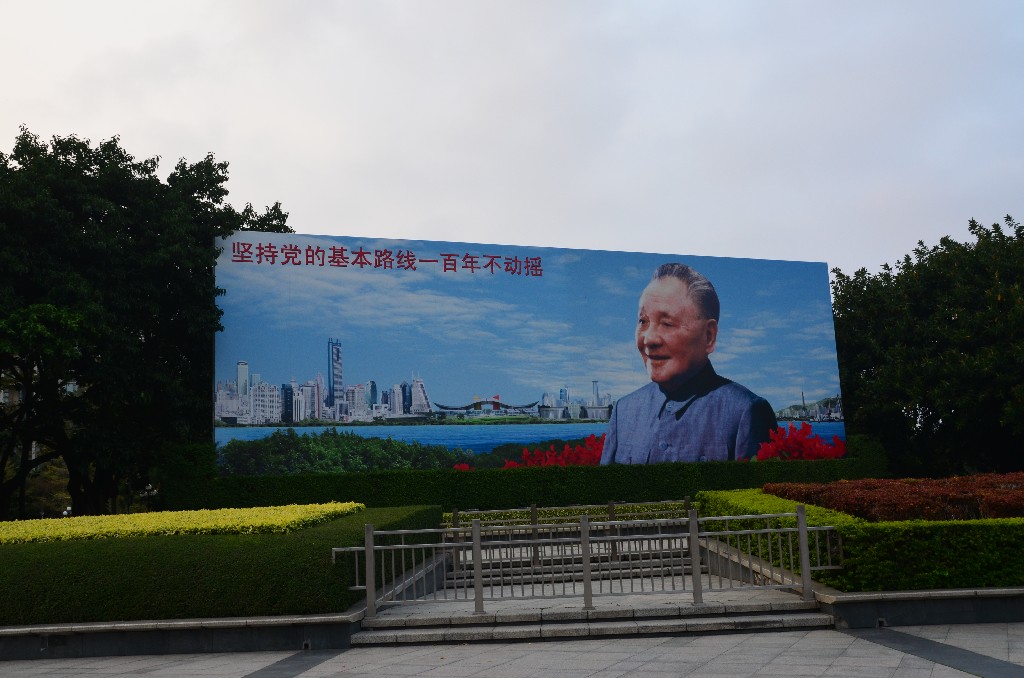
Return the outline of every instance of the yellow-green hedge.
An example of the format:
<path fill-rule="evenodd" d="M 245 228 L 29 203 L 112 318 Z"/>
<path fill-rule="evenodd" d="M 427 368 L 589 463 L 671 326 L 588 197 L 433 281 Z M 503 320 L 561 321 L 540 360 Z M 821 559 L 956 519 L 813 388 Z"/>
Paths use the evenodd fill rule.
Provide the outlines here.
<path fill-rule="evenodd" d="M 322 504 L 294 505 L 241 509 L 228 509 L 142 513 L 101 516 L 84 516 L 55 519 L 30 520 L 0 523 L 0 544 L 165 535 L 233 534 L 283 533 L 305 528 L 363 510 L 365 505 L 354 502 L 333 502 Z"/>
<path fill-rule="evenodd" d="M 814 573 L 817 580 L 843 591 L 883 591 L 1024 586 L 1024 570 L 1020 566 L 1020 554 L 1024 553 L 1024 518 L 931 521 L 919 520 L 870 522 L 838 511 L 806 504 L 807 521 L 810 526 L 834 526 L 842 537 L 844 557 L 842 570 Z M 740 515 L 793 512 L 798 502 L 765 494 L 759 490 L 701 491 L 697 496 L 703 515 Z M 792 525 L 794 520 L 782 520 Z"/>
<path fill-rule="evenodd" d="M 418 529 L 437 526 L 442 516 L 439 506 L 368 509 L 292 532 L 256 534 L 192 534 L 0 544 L 0 626 L 81 622 L 319 614 L 342 612 L 366 594 L 348 589 L 354 578 L 353 558 L 341 558 L 332 563 L 331 548 L 362 545 L 365 522 L 384 530 Z"/>

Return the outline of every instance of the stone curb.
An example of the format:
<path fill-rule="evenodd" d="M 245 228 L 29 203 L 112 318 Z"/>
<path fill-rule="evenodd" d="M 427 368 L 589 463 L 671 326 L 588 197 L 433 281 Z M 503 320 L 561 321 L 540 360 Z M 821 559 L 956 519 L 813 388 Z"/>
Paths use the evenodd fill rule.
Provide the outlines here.
<path fill-rule="evenodd" d="M 362 619 L 362 613 L 349 614 L 299 615 L 286 616 L 167 620 L 148 620 L 117 622 L 100 622 L 0 627 L 0 636 L 42 635 L 53 634 L 116 632 L 121 631 L 175 631 L 201 629 L 249 628 L 352 623 Z"/>
<path fill-rule="evenodd" d="M 833 620 L 830 615 L 819 613 L 779 614 L 710 618 L 682 618 L 633 620 L 625 619 L 587 622 L 539 623 L 526 623 L 454 628 L 439 627 L 429 628 L 413 628 L 361 631 L 352 635 L 351 645 L 408 644 L 413 643 L 495 641 L 546 638 L 569 638 L 680 633 L 714 633 L 732 631 L 749 631 L 779 629 L 833 628 Z"/>

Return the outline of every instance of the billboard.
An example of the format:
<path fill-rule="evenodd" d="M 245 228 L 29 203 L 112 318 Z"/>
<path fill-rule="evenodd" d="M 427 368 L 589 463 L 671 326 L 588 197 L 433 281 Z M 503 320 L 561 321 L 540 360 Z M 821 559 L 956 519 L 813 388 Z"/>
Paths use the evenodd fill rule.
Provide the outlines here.
<path fill-rule="evenodd" d="M 602 463 L 649 463 L 661 461 L 704 461 L 748 458 L 776 421 L 807 420 L 824 439 L 845 438 L 827 265 L 816 263 L 433 241 L 240 232 L 221 241 L 217 270 L 224 329 L 216 337 L 215 414 L 217 443 L 258 439 L 286 426 L 305 434 L 335 429 L 367 437 L 435 445 L 480 455 L 506 444 L 602 437 Z"/>

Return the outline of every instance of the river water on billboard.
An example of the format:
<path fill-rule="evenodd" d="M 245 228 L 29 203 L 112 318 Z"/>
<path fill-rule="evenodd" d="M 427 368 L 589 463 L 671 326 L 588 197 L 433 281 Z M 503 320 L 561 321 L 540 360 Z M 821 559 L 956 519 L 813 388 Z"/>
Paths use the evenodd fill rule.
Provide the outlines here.
<path fill-rule="evenodd" d="M 495 447 L 506 443 L 529 444 L 555 439 L 568 440 L 584 438 L 591 434 L 599 436 L 606 431 L 606 422 L 583 422 L 579 423 L 551 424 L 424 425 L 396 426 L 322 426 L 296 427 L 295 431 L 301 435 L 318 434 L 330 428 L 337 428 L 339 432 L 354 433 L 367 438 L 389 438 L 404 442 L 419 442 L 426 445 L 442 445 L 452 449 L 472 450 L 477 453 L 489 452 Z M 219 427 L 215 429 L 215 443 L 220 446 L 232 440 L 257 440 L 267 437 L 277 430 L 285 431 L 286 427 Z M 830 444 L 834 435 L 845 441 L 844 422 L 811 422 L 813 433 Z M 786 427 L 786 421 L 779 424 Z"/>

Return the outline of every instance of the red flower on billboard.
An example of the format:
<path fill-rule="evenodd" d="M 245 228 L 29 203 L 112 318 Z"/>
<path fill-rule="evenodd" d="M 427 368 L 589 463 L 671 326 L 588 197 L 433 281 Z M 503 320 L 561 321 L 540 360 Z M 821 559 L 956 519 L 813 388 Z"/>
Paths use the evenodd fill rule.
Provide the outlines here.
<path fill-rule="evenodd" d="M 523 448 L 522 463 L 516 463 L 509 460 L 504 468 L 511 468 L 515 466 L 558 466 L 581 465 L 598 465 L 600 461 L 605 438 L 605 433 L 599 439 L 596 435 L 592 434 L 584 440 L 582 445 L 572 447 L 568 444 L 564 445 L 561 451 L 556 450 L 552 443 L 547 450 L 537 449 L 531 452 L 528 448 Z"/>
<path fill-rule="evenodd" d="M 521 463 L 511 459 L 505 461 L 503 469 L 516 468 L 527 466 L 557 466 L 596 465 L 600 463 L 605 437 L 605 433 L 598 437 L 592 433 L 580 445 L 570 446 L 567 442 L 561 450 L 556 450 L 554 444 L 550 445 L 546 450 L 540 448 L 530 451 L 527 447 L 522 450 Z M 458 470 L 473 470 L 467 463 L 460 463 L 452 467 Z"/>
<path fill-rule="evenodd" d="M 768 442 L 762 443 L 757 454 L 757 460 L 779 459 L 784 460 L 806 460 L 839 458 L 846 454 L 846 442 L 834 435 L 832 444 L 827 443 L 818 436 L 812 434 L 812 426 L 806 422 L 802 422 L 799 429 L 792 422 L 786 427 L 780 427 L 770 432 L 770 438 Z"/>

